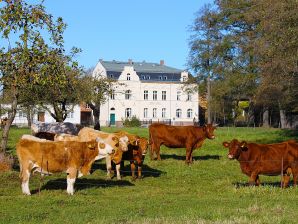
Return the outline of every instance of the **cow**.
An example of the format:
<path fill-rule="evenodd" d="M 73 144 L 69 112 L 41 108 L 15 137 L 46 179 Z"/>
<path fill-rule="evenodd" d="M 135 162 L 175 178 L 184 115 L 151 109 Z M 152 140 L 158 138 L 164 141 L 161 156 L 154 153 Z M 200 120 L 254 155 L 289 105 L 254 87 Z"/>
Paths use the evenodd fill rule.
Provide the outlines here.
<path fill-rule="evenodd" d="M 124 161 L 129 161 L 130 163 L 131 170 L 132 174 L 132 179 L 135 180 L 136 178 L 135 172 L 136 166 L 137 164 L 138 168 L 138 173 L 137 177 L 142 179 L 142 168 L 144 157 L 147 151 L 148 145 L 148 141 L 146 138 L 138 136 L 138 135 L 131 134 L 124 131 L 115 132 L 115 134 L 119 135 L 119 134 L 123 135 L 128 136 L 129 140 L 128 151 L 123 152 L 121 164 L 116 164 L 116 168 L 117 178 L 119 181 L 121 178 L 120 171 L 121 165 L 124 166 Z"/>
<path fill-rule="evenodd" d="M 132 175 L 132 179 L 135 180 L 136 178 L 140 178 L 138 179 L 142 178 L 142 167 L 145 155 L 146 155 L 147 150 L 148 146 L 148 142 L 147 138 L 141 137 L 140 137 L 138 141 L 137 145 L 129 144 L 129 146 L 128 151 L 124 152 L 122 156 L 122 166 L 124 165 L 124 161 L 129 161 L 130 163 L 131 171 Z M 138 168 L 138 170 L 137 177 L 135 176 L 136 164 Z"/>
<path fill-rule="evenodd" d="M 38 132 L 35 134 L 33 135 L 38 138 L 43 139 L 54 141 L 54 138 L 56 134 L 55 133 L 47 132 Z"/>
<path fill-rule="evenodd" d="M 67 134 L 61 133 L 60 134 L 56 134 L 54 135 L 54 139 L 52 140 L 57 141 L 80 141 L 80 140 L 79 136 Z"/>
<path fill-rule="evenodd" d="M 206 138 L 211 139 L 215 139 L 214 130 L 217 128 L 211 124 L 204 125 L 203 127 L 193 126 L 172 126 L 164 124 L 158 123 L 154 123 L 149 126 L 149 140 L 151 147 L 150 156 L 153 161 L 153 153 L 155 152 L 158 160 L 161 160 L 160 153 L 160 146 L 164 145 L 169 148 L 186 148 L 186 158 L 185 163 L 189 164 L 193 162 L 192 158 L 192 154 L 193 150 L 201 147 L 203 143 Z"/>
<path fill-rule="evenodd" d="M 102 139 L 98 138 L 94 140 L 86 142 L 75 142 L 77 141 L 59 142 L 49 141 L 44 139 L 40 139 L 29 135 L 24 135 L 18 142 L 16 148 L 18 158 L 20 166 L 20 173 L 22 192 L 26 195 L 30 195 L 29 180 L 31 172 L 39 172 L 43 174 L 50 174 L 60 172 L 67 172 L 67 193 L 72 196 L 74 192 L 74 184 L 77 176 L 87 175 L 90 171 L 92 163 L 96 160 L 103 158 L 114 152 L 113 148 L 108 144 L 104 143 Z"/>
<path fill-rule="evenodd" d="M 294 185 L 295 187 L 297 182 L 298 160 L 298 144 L 293 140 L 288 141 L 280 143 L 270 144 L 266 144 L 248 143 L 245 141 L 239 141 L 236 139 L 234 139 L 230 142 L 223 142 L 223 146 L 229 149 L 228 158 L 231 159 L 235 159 L 239 161 L 241 170 L 245 174 L 250 177 L 249 180 L 249 185 L 254 185 L 259 186 L 260 182 L 259 175 L 278 175 L 282 174 L 284 175 L 282 183 L 282 187 L 287 187 L 289 180 L 289 175 L 293 172 Z"/>
<path fill-rule="evenodd" d="M 36 123 L 33 123 L 31 126 L 31 130 L 33 135 L 34 135 L 39 132 L 45 132 L 58 134 L 56 133 L 64 133 L 68 134 L 77 135 L 79 131 L 79 128 L 75 124 L 68 122 L 59 122 L 49 123 L 40 122 Z"/>
<path fill-rule="evenodd" d="M 107 156 L 106 158 L 107 178 L 110 179 L 111 177 L 111 173 L 112 169 L 111 162 L 112 161 L 117 164 L 121 162 L 123 152 L 127 151 L 128 149 L 128 142 L 129 140 L 127 136 L 122 134 L 118 135 L 113 133 L 108 133 L 100 131 L 95 130 L 91 128 L 86 127 L 84 128 L 83 128 L 79 131 L 78 136 L 81 141 L 86 141 L 94 139 L 97 137 L 99 137 L 104 140 L 107 144 L 109 144 L 114 148 L 115 152 L 116 153 L 112 155 L 114 156 Z M 121 179 L 121 177 L 117 175 L 117 179 Z"/>

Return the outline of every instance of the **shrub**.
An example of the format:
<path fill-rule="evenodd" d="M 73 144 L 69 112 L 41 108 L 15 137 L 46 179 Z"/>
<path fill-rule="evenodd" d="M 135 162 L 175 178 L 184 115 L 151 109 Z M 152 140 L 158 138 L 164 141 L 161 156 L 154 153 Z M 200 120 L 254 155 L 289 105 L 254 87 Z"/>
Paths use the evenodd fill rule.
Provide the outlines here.
<path fill-rule="evenodd" d="M 123 125 L 126 127 L 139 127 L 141 126 L 141 122 L 140 121 L 136 116 L 132 116 L 131 118 L 127 118 L 123 121 Z"/>

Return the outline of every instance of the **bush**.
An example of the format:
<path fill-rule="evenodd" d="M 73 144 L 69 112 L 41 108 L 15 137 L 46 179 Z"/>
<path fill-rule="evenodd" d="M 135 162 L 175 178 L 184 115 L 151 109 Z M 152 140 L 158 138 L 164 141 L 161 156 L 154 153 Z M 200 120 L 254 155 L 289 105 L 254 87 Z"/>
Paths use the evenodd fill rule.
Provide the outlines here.
<path fill-rule="evenodd" d="M 141 126 L 141 122 L 140 121 L 136 116 L 132 116 L 131 118 L 126 118 L 123 122 L 124 127 L 139 127 Z"/>

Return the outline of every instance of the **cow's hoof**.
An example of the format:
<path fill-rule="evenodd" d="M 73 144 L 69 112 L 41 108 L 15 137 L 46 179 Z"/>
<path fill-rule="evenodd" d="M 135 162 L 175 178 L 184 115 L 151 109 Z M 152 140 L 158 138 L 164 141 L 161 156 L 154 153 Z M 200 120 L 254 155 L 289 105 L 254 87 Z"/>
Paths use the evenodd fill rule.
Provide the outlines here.
<path fill-rule="evenodd" d="M 139 178 L 137 179 L 142 180 L 144 177 L 144 175 L 142 175 L 137 177 Z"/>

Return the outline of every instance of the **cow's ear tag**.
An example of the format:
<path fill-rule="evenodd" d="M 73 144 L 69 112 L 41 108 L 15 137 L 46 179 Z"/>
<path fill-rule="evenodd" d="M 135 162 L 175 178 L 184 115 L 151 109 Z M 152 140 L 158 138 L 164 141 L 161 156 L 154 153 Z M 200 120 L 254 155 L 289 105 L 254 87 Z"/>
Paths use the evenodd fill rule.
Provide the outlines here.
<path fill-rule="evenodd" d="M 105 147 L 105 144 L 103 143 L 99 143 L 99 147 L 102 149 L 106 148 Z"/>

